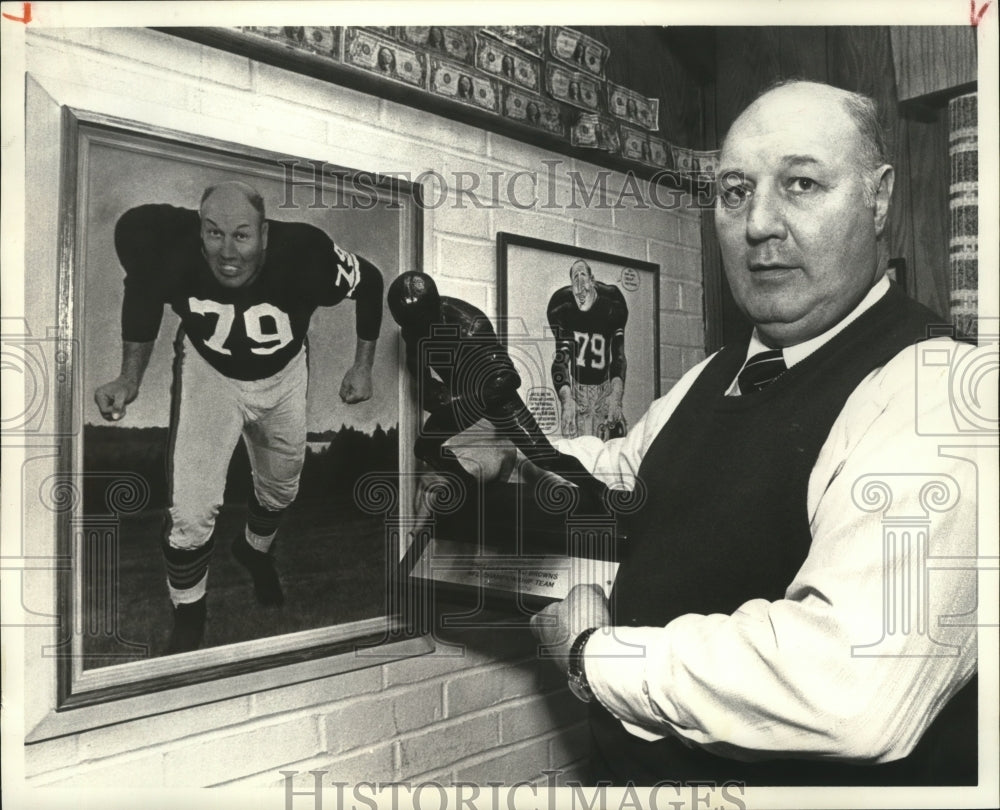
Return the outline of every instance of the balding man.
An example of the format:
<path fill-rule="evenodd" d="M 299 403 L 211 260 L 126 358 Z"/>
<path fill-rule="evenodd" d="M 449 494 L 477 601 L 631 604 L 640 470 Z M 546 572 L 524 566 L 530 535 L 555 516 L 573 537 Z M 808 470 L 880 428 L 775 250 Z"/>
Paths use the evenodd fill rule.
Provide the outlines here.
<path fill-rule="evenodd" d="M 216 516 L 222 502 L 231 454 L 241 436 L 247 447 L 254 478 L 245 531 L 233 541 L 233 555 L 251 574 L 257 599 L 262 605 L 281 605 L 285 599 L 272 557 L 272 546 L 281 518 L 297 494 L 306 446 L 307 331 L 313 310 L 351 298 L 356 302 L 356 343 L 353 363 L 344 377 L 339 396 L 350 405 L 372 397 L 371 373 L 382 314 L 382 276 L 373 264 L 336 246 L 326 234 L 309 224 L 266 220 L 262 195 L 248 184 L 231 180 L 206 188 L 198 211 L 153 204 L 130 209 L 117 221 L 115 245 L 126 276 L 122 316 L 123 357 L 120 377 L 96 389 L 95 400 L 105 420 L 119 420 L 136 397 L 158 333 L 165 304 L 180 317 L 171 429 L 169 526 L 163 547 L 170 597 L 174 607 L 174 628 L 167 650 L 171 654 L 197 648 L 202 641 L 206 615 L 205 594 Z"/>
<path fill-rule="evenodd" d="M 749 342 L 725 347 L 690 372 L 623 439 L 601 444 L 586 438 L 560 444 L 597 473 L 629 486 L 636 477 L 647 502 L 628 519 L 626 548 L 609 603 L 597 589 L 583 585 L 533 619 L 533 627 L 580 697 L 591 700 L 594 777 L 619 783 L 878 784 L 975 784 L 976 575 L 961 570 L 929 571 L 927 556 L 970 561 L 976 554 L 976 468 L 967 449 L 949 451 L 917 421 L 950 425 L 950 364 L 973 349 L 945 337 L 926 342 L 939 319 L 888 282 L 876 246 L 885 228 L 893 182 L 874 103 L 868 98 L 817 83 L 791 82 L 765 92 L 733 123 L 722 148 L 716 223 L 725 269 L 735 300 L 756 327 Z M 928 349 L 939 359 L 925 369 Z"/>

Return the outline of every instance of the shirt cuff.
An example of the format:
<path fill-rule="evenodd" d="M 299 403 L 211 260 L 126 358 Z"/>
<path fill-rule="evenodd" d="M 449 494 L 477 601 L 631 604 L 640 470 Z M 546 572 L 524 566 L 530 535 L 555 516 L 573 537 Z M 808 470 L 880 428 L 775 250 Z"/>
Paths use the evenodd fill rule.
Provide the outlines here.
<path fill-rule="evenodd" d="M 619 627 L 601 627 L 590 637 L 584 649 L 584 669 L 589 686 L 595 697 L 611 714 L 621 721 L 628 732 L 645 740 L 661 740 L 665 735 L 648 727 L 648 717 L 658 714 L 649 702 L 646 672 L 647 668 L 646 642 L 651 632 L 660 632 L 655 628 Z"/>

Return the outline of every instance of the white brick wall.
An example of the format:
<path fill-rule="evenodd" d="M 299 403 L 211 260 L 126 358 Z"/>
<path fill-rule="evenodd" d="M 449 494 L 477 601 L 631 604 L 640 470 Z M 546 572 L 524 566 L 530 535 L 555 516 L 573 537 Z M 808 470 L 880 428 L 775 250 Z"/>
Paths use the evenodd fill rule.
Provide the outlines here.
<path fill-rule="evenodd" d="M 310 770 L 326 771 L 325 782 L 389 781 L 422 777 L 472 782 L 540 780 L 545 769 L 564 769 L 563 780 L 579 773 L 586 756 L 585 708 L 568 696 L 554 667 L 536 661 L 533 643 L 525 629 L 463 634 L 463 656 L 433 654 L 41 742 L 26 747 L 26 774 L 32 784 L 71 787 L 283 786 L 279 769 L 299 771 L 296 790 L 311 790 Z M 471 171 L 484 178 L 479 197 L 489 201 L 488 171 L 546 173 L 543 161 L 560 157 L 516 141 L 339 87 L 143 29 L 38 30 L 28 38 L 28 72 L 58 103 L 150 124 L 358 168 L 412 173 Z M 425 212 L 424 267 L 441 279 L 441 288 L 496 315 L 495 233 L 507 231 L 656 262 L 661 266 L 661 380 L 663 392 L 704 355 L 699 213 L 635 208 L 515 209 L 502 193 L 499 207 L 458 209 L 449 205 Z M 28 655 L 25 683 L 52 683 L 54 660 Z M 48 686 L 28 697 L 28 724 L 50 708 Z M 560 168 L 579 170 L 588 189 L 595 180 L 594 167 L 566 159 Z M 571 185 L 564 175 L 556 185 L 561 206 L 571 200 Z M 622 175 L 607 183 L 612 201 L 622 191 Z M 54 311 L 54 301 L 33 301 L 30 311 Z M 56 217 L 54 194 L 50 210 L 33 213 L 41 219 Z M 522 181 L 516 191 L 527 198 L 531 188 Z"/>

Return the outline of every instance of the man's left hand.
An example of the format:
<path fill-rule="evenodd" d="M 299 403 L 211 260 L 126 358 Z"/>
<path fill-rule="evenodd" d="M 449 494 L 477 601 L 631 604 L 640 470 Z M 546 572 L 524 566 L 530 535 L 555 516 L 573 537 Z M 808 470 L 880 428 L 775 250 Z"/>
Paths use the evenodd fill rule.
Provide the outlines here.
<path fill-rule="evenodd" d="M 372 384 L 371 367 L 355 364 L 345 373 L 339 393 L 342 401 L 348 404 L 353 404 L 365 401 L 372 397 Z"/>
<path fill-rule="evenodd" d="M 540 655 L 553 661 L 564 673 L 568 671 L 568 655 L 573 642 L 582 631 L 591 627 L 603 627 L 612 624 L 604 592 L 599 586 L 591 584 L 574 586 L 563 601 L 551 604 L 531 618 L 530 625 L 534 634 L 545 648 Z"/>

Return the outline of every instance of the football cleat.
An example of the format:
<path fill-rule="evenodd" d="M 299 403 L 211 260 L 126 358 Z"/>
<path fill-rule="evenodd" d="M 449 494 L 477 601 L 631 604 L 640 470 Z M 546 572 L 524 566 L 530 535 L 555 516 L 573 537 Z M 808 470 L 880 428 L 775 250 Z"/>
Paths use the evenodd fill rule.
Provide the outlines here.
<path fill-rule="evenodd" d="M 167 649 L 167 654 L 173 654 L 196 650 L 200 646 L 203 639 L 207 612 L 206 607 L 206 598 L 204 597 L 192 603 L 184 603 L 174 606 L 174 625 Z"/>
<path fill-rule="evenodd" d="M 235 558 L 251 575 L 257 600 L 262 606 L 280 606 L 284 604 L 284 595 L 271 553 L 261 552 L 251 547 L 241 532 L 235 539 L 232 545 L 232 553 Z"/>

